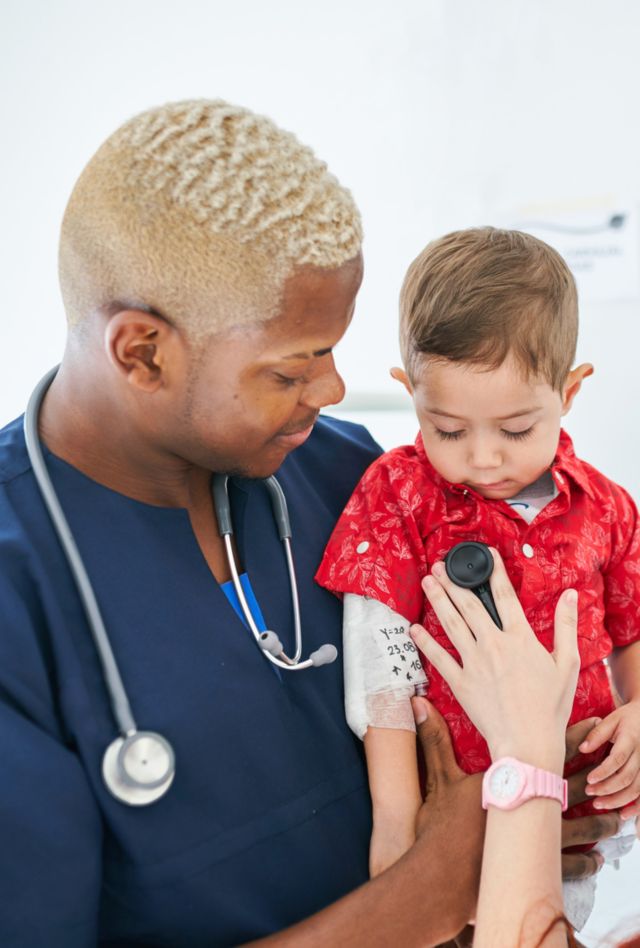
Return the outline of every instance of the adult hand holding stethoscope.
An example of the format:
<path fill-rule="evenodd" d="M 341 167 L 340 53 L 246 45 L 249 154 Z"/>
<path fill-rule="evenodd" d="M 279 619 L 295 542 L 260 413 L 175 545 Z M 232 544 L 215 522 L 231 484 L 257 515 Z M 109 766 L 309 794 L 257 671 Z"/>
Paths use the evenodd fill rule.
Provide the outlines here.
<path fill-rule="evenodd" d="M 574 697 L 579 667 L 577 644 L 577 592 L 565 589 L 558 602 L 555 618 L 555 649 L 551 654 L 536 638 L 511 585 L 499 553 L 492 549 L 494 565 L 490 580 L 492 597 L 505 630 L 498 627 L 478 597 L 452 581 L 443 563 L 435 564 L 431 574 L 423 579 L 423 589 L 450 640 L 460 655 L 461 665 L 419 625 L 413 626 L 411 632 L 415 642 L 448 683 L 456 698 L 488 743 L 492 757 L 508 744 L 513 754 L 523 742 L 522 734 L 528 735 L 522 753 L 533 752 L 532 735 L 540 731 L 546 748 L 549 734 L 558 735 L 559 747 L 564 748 L 564 736 Z M 487 702 L 489 692 L 495 697 Z"/>
<path fill-rule="evenodd" d="M 444 564 L 437 564 L 422 587 L 441 624 L 460 657 L 461 664 L 418 625 L 411 629 L 415 642 L 448 683 L 460 704 L 486 739 L 494 762 L 510 755 L 561 773 L 565 754 L 570 759 L 597 719 L 583 721 L 566 730 L 579 668 L 577 644 L 577 594 L 572 590 L 564 591 L 556 606 L 554 651 L 550 654 L 534 635 L 510 583 L 500 556 L 491 550 L 495 564 L 489 586 L 505 630 L 499 629 L 476 594 L 452 581 Z M 581 879 L 598 870 L 597 854 L 587 853 L 561 855 L 561 847 L 594 841 L 616 832 L 619 818 L 614 813 L 561 822 L 561 808 L 553 799 L 540 799 L 508 811 L 490 807 L 484 843 L 479 903 L 469 906 L 468 920 L 475 919 L 474 945 L 495 947 L 520 944 L 524 923 L 528 924 L 528 944 L 541 944 L 554 917 L 562 919 L 561 877 Z M 455 796 L 460 813 L 479 803 L 481 775 L 468 776 L 458 767 L 443 720 L 424 698 L 413 698 L 419 739 L 430 748 L 426 801 L 419 816 L 418 831 L 435 833 L 444 800 Z M 584 771 L 568 779 L 569 805 L 584 801 Z M 461 846 L 461 880 L 469 869 Z M 481 829 L 469 819 L 467 827 L 477 834 Z M 564 943 L 564 929 L 558 928 L 558 944 Z M 451 845 L 456 846 L 457 837 L 449 826 Z"/>

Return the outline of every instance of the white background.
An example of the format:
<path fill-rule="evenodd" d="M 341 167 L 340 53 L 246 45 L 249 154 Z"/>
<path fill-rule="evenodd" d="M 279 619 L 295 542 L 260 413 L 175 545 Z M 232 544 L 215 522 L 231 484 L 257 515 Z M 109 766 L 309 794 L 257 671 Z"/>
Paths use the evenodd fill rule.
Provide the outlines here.
<path fill-rule="evenodd" d="M 0 424 L 21 412 L 34 381 L 61 356 L 65 325 L 55 277 L 57 233 L 65 202 L 80 170 L 103 139 L 132 113 L 166 100 L 190 97 L 222 97 L 267 113 L 312 145 L 355 195 L 365 217 L 367 270 L 356 319 L 338 354 L 349 389 L 373 405 L 396 395 L 387 368 L 398 361 L 396 340 L 397 294 L 407 264 L 429 239 L 456 227 L 501 221 L 512 208 L 558 202 L 607 210 L 640 197 L 640 5 L 628 0 L 329 0 L 315 4 L 300 1 L 110 0 L 3 0 L 0 12 L 0 114 L 2 133 L 0 196 L 2 283 L 0 330 Z M 595 362 L 596 372 L 576 404 L 568 425 L 579 452 L 640 497 L 638 461 L 638 300 L 617 301 L 614 287 L 611 301 L 583 304 L 579 358 Z M 373 412 L 363 415 L 386 447 L 413 437 L 415 425 L 409 412 Z M 612 879 L 622 905 L 640 912 L 640 859 Z M 610 911 L 621 912 L 608 895 Z"/>

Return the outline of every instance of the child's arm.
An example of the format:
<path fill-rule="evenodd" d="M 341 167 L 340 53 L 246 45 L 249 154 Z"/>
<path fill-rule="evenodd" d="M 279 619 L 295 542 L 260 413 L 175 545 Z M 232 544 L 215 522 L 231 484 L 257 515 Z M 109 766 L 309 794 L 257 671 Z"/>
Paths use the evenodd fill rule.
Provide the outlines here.
<path fill-rule="evenodd" d="M 415 732 L 407 730 L 375 727 L 368 727 L 364 740 L 373 810 L 373 828 L 370 850 L 370 874 L 372 878 L 397 861 L 416 841 L 416 816 L 422 802 L 419 784 Z"/>
<path fill-rule="evenodd" d="M 589 774 L 586 792 L 590 796 L 598 797 L 594 805 L 597 809 L 610 809 L 629 806 L 640 796 L 640 641 L 615 649 L 610 662 L 615 684 L 621 696 L 626 703 L 607 716 L 580 746 L 582 752 L 594 751 L 608 741 L 612 743 L 611 751 L 604 761 Z M 633 813 L 622 810 L 623 817 Z"/>
<path fill-rule="evenodd" d="M 416 815 L 422 801 L 419 789 L 415 724 L 410 701 L 417 685 L 426 685 L 426 679 L 416 648 L 408 634 L 409 622 L 379 601 L 347 593 L 344 598 L 343 627 L 343 652 L 345 679 L 345 707 L 347 720 L 354 733 L 364 742 L 373 808 L 373 830 L 370 854 L 370 872 L 374 877 L 395 862 L 414 843 Z"/>

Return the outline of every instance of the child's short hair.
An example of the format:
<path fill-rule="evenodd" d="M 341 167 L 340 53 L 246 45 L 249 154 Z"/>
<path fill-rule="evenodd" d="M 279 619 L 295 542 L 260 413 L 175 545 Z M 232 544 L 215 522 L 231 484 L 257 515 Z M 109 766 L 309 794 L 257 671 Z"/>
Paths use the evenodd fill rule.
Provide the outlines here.
<path fill-rule="evenodd" d="M 487 227 L 453 232 L 429 244 L 409 267 L 400 295 L 400 345 L 407 373 L 411 379 L 421 356 L 471 363 L 495 370 L 511 352 L 527 376 L 542 377 L 556 390 L 561 390 L 575 357 L 578 325 L 577 292 L 574 278 L 562 257 L 548 245 L 526 233 Z"/>

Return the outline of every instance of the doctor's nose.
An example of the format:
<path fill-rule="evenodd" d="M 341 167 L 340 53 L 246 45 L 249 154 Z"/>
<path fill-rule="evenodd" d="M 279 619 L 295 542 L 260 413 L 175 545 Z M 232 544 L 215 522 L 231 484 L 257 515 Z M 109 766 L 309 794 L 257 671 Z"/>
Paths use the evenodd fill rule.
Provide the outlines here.
<path fill-rule="evenodd" d="M 318 410 L 330 405 L 339 403 L 344 398 L 345 386 L 341 376 L 336 369 L 335 364 L 331 357 L 331 365 L 306 384 L 299 400 L 306 406 Z"/>

